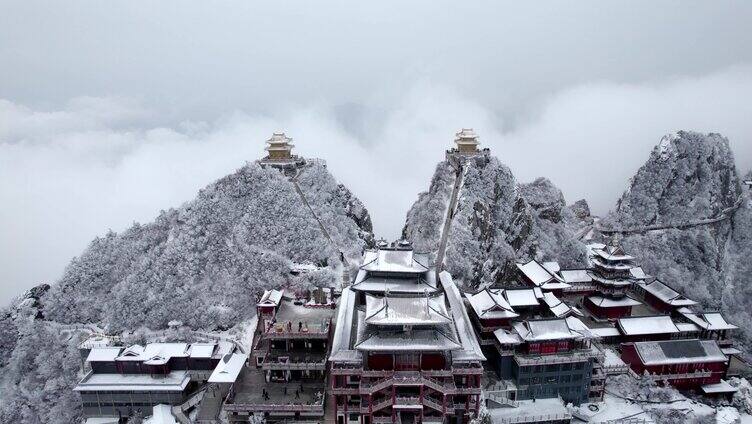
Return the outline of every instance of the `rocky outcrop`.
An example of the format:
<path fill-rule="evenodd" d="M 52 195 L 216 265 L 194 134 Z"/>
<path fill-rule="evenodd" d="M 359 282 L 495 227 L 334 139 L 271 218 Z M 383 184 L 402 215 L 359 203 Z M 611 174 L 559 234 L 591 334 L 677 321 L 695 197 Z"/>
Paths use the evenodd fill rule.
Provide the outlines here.
<path fill-rule="evenodd" d="M 661 225 L 664 229 L 623 234 L 622 243 L 626 250 L 635 255 L 648 273 L 659 278 L 688 296 L 701 302 L 705 308 L 722 310 L 730 320 L 740 325 L 747 341 L 752 335 L 748 322 L 752 322 L 752 289 L 748 288 L 748 277 L 752 271 L 749 258 L 752 253 L 752 215 L 749 190 L 742 186 L 727 139 L 720 135 L 681 131 L 663 137 L 648 160 L 631 180 L 628 189 L 617 203 L 615 211 L 604 220 L 604 228 L 638 228 L 642 226 Z M 686 223 L 710 223 L 690 226 Z M 722 217 L 716 222 L 707 218 Z"/>
<path fill-rule="evenodd" d="M 448 271 L 470 288 L 506 281 L 513 277 L 515 261 L 533 258 L 559 260 L 567 266 L 583 264 L 585 256 L 583 247 L 573 239 L 573 234 L 562 224 L 562 215 L 565 205 L 561 192 L 546 179 L 539 179 L 529 184 L 518 185 L 510 169 L 493 156 L 484 154 L 468 159 L 463 168 L 462 183 L 456 207 L 452 214 L 452 223 L 448 237 L 444 263 Z M 418 249 L 433 252 L 437 250 L 456 171 L 451 163 L 445 161 L 438 164 L 428 191 L 421 194 L 408 213 L 403 236 L 412 241 Z"/>

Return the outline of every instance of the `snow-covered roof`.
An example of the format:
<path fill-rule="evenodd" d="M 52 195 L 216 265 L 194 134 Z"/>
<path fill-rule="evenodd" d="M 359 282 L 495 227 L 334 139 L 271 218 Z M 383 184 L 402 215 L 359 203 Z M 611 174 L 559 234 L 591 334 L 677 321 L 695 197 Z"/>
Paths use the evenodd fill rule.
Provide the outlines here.
<path fill-rule="evenodd" d="M 722 315 L 718 312 L 700 312 L 696 313 L 689 311 L 680 311 L 683 316 L 701 328 L 707 330 L 730 330 L 739 328 L 735 325 L 728 323 Z"/>
<path fill-rule="evenodd" d="M 570 316 L 565 319 L 571 331 L 576 333 L 585 338 L 591 339 L 594 338 L 598 338 L 599 336 L 579 318 L 572 316 Z"/>
<path fill-rule="evenodd" d="M 544 301 L 547 305 L 553 314 L 557 317 L 564 317 L 568 315 L 572 312 L 571 308 L 565 303 L 558 298 L 552 293 L 544 293 Z"/>
<path fill-rule="evenodd" d="M 600 328 L 593 328 L 592 327 L 591 332 L 597 336 L 602 338 L 605 337 L 615 337 L 620 335 L 620 333 L 618 329 L 614 327 L 602 327 Z"/>
<path fill-rule="evenodd" d="M 119 355 L 123 348 L 121 347 L 93 347 L 86 359 L 87 362 L 105 362 L 114 361 L 117 356 Z"/>
<path fill-rule="evenodd" d="M 643 280 L 647 278 L 647 274 L 644 271 L 642 267 L 637 266 L 630 268 L 630 273 L 632 277 L 639 280 Z"/>
<path fill-rule="evenodd" d="M 217 345 L 216 343 L 195 343 L 190 346 L 189 351 L 189 356 L 192 358 L 211 358 Z"/>
<path fill-rule="evenodd" d="M 534 260 L 532 260 L 526 263 L 517 263 L 516 265 L 520 272 L 536 286 L 540 286 L 545 283 L 554 280 L 554 276 L 542 265 Z"/>
<path fill-rule="evenodd" d="M 377 332 L 373 332 L 366 335 L 363 340 L 359 340 L 355 347 L 357 350 L 364 351 L 387 352 L 400 351 L 449 351 L 460 350 L 462 347 L 451 335 L 434 328 L 426 329 L 415 329 L 411 331 L 389 332 L 391 331 Z"/>
<path fill-rule="evenodd" d="M 636 306 L 642 303 L 628 296 L 624 296 L 620 298 L 614 298 L 599 296 L 595 296 L 591 296 L 587 299 L 597 306 L 604 308 L 623 307 L 632 306 Z"/>
<path fill-rule="evenodd" d="M 494 336 L 500 344 L 504 344 L 513 345 L 521 344 L 523 341 L 519 335 L 515 332 L 511 332 L 501 328 L 499 328 L 493 332 Z"/>
<path fill-rule="evenodd" d="M 517 307 L 538 306 L 543 296 L 542 291 L 536 287 L 537 288 L 519 289 L 508 289 L 504 290 L 503 294 L 509 305 L 513 308 Z"/>
<path fill-rule="evenodd" d="M 172 371 L 172 372 L 155 378 L 148 374 L 130 374 L 108 373 L 90 373 L 85 376 L 73 390 L 78 392 L 85 391 L 157 391 L 162 392 L 166 391 L 179 392 L 184 390 L 190 381 L 190 377 L 187 371 Z"/>
<path fill-rule="evenodd" d="M 442 271 L 439 276 L 453 318 L 453 322 L 457 332 L 463 350 L 453 353 L 453 359 L 459 361 L 485 361 L 486 359 L 483 353 L 476 337 L 466 310 L 462 301 L 459 289 L 454 283 L 451 274 L 446 271 Z"/>
<path fill-rule="evenodd" d="M 701 386 L 701 391 L 707 394 L 730 393 L 734 393 L 738 391 L 738 389 L 730 384 L 724 380 L 720 380 L 719 383 L 712 384 L 708 384 Z"/>
<path fill-rule="evenodd" d="M 644 365 L 657 365 L 680 364 L 715 362 L 724 362 L 728 360 L 714 340 L 704 340 L 690 339 L 688 340 L 676 340 L 660 341 L 640 342 L 634 343 L 635 348 L 641 360 Z"/>
<path fill-rule="evenodd" d="M 144 424 L 177 424 L 177 422 L 172 414 L 170 405 L 161 404 L 155 405 L 152 409 L 152 415 L 143 421 Z"/>
<path fill-rule="evenodd" d="M 520 338 L 528 342 L 536 341 L 555 340 L 578 338 L 578 333 L 571 330 L 565 319 L 549 319 L 545 320 L 532 320 L 514 323 L 513 328 Z"/>
<path fill-rule="evenodd" d="M 414 253 L 412 249 L 381 248 L 375 251 L 366 251 L 364 255 L 364 262 L 361 269 L 371 272 L 386 273 L 409 274 L 420 274 L 425 273 L 429 269 L 427 256 Z"/>
<path fill-rule="evenodd" d="M 555 261 L 546 261 L 548 262 L 543 262 L 542 266 L 551 273 L 554 274 L 560 271 L 561 268 L 559 263 Z"/>
<path fill-rule="evenodd" d="M 591 259 L 592 263 L 598 267 L 609 270 L 614 270 L 623 271 L 630 270 L 635 266 L 630 263 L 626 262 L 610 262 L 600 257 L 595 257 Z"/>
<path fill-rule="evenodd" d="M 590 273 L 592 280 L 601 284 L 618 288 L 623 287 L 628 287 L 634 285 L 634 279 L 612 278 L 604 278 L 600 276 L 595 273 Z"/>
<path fill-rule="evenodd" d="M 630 336 L 637 335 L 660 334 L 667 334 L 680 332 L 670 316 L 664 315 L 655 316 L 627 317 L 618 319 L 617 324 L 623 334 Z"/>
<path fill-rule="evenodd" d="M 481 319 L 498 319 L 513 318 L 519 316 L 513 309 L 504 297 L 501 289 L 486 289 L 474 294 L 465 293 L 465 296 L 478 317 Z"/>
<path fill-rule="evenodd" d="M 360 361 L 360 354 L 349 347 L 352 336 L 354 324 L 356 292 L 348 287 L 343 290 L 339 302 L 337 313 L 337 319 L 334 334 L 332 340 L 332 348 L 330 356 L 330 361 L 341 361 L 356 362 Z"/>
<path fill-rule="evenodd" d="M 277 307 L 279 305 L 284 293 L 284 290 L 266 290 L 263 294 L 261 298 L 258 303 L 258 305 L 267 306 L 273 306 Z"/>
<path fill-rule="evenodd" d="M 290 150 L 294 145 L 290 143 L 293 139 L 291 137 L 287 137 L 284 132 L 276 132 L 265 142 L 269 145 L 264 149 L 269 150 Z"/>
<path fill-rule="evenodd" d="M 646 291 L 665 303 L 674 306 L 690 306 L 698 304 L 696 302 L 683 296 L 657 279 L 650 283 L 641 283 L 638 285 Z"/>
<path fill-rule="evenodd" d="M 567 283 L 560 281 L 551 281 L 545 283 L 540 286 L 541 289 L 548 290 L 559 290 L 571 287 L 571 285 Z"/>
<path fill-rule="evenodd" d="M 571 269 L 567 270 L 562 270 L 558 272 L 564 282 L 570 284 L 579 284 L 592 282 L 593 280 L 589 273 L 587 269 Z"/>
<path fill-rule="evenodd" d="M 459 144 L 463 144 L 478 145 L 478 137 L 472 128 L 464 128 L 459 131 L 455 133 L 455 143 Z"/>
<path fill-rule="evenodd" d="M 634 260 L 634 257 L 626 254 L 623 249 L 619 246 L 603 246 L 605 247 L 592 249 L 592 252 L 597 256 L 607 261 L 629 261 Z"/>
<path fill-rule="evenodd" d="M 427 296 L 415 296 L 407 297 L 366 295 L 366 314 L 365 323 L 373 325 L 404 325 L 421 326 L 451 323 L 451 319 L 447 310 L 443 295 L 431 297 Z"/>
<path fill-rule="evenodd" d="M 700 332 L 700 327 L 699 327 L 693 323 L 676 323 L 677 328 L 683 333 L 698 332 Z"/>
<path fill-rule="evenodd" d="M 427 272 L 421 275 L 409 278 L 397 277 L 375 276 L 364 270 L 360 270 L 355 280 L 351 286 L 352 289 L 358 291 L 384 293 L 387 289 L 391 293 L 423 293 L 427 290 L 431 293 L 435 293 L 439 291 L 434 272 Z"/>
<path fill-rule="evenodd" d="M 248 357 L 243 354 L 234 353 L 225 355 L 219 362 L 213 371 L 208 380 L 209 383 L 234 383 L 237 379 Z"/>
<path fill-rule="evenodd" d="M 166 363 L 172 357 L 188 357 L 188 343 L 150 343 L 143 347 L 139 345 L 134 345 L 125 349 L 115 360 L 118 361 L 143 361 L 153 365 Z"/>

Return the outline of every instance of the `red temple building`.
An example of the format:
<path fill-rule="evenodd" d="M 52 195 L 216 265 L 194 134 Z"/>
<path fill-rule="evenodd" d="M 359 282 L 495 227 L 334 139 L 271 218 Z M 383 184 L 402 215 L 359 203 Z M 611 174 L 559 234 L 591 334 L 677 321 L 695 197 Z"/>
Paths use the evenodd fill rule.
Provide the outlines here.
<path fill-rule="evenodd" d="M 626 363 L 638 374 L 648 374 L 657 381 L 667 381 L 679 389 L 699 389 L 707 385 L 716 385 L 722 382 L 728 368 L 729 361 L 715 341 L 709 340 L 687 339 L 689 340 L 674 340 L 627 343 L 622 346 L 622 360 Z"/>
<path fill-rule="evenodd" d="M 678 309 L 698 305 L 695 301 L 685 297 L 661 281 L 656 279 L 649 283 L 640 283 L 638 286 L 644 297 L 645 302 L 661 312 L 668 313 L 675 313 Z"/>
<path fill-rule="evenodd" d="M 442 423 L 459 420 L 464 421 L 477 416 L 480 405 L 482 362 L 485 358 L 474 335 L 458 289 L 447 272 L 442 272 L 438 281 L 426 255 L 415 253 L 409 243 L 401 242 L 364 252 L 364 260 L 354 283 L 343 291 L 338 312 L 337 325 L 332 344 L 330 378 L 336 422 L 342 424 L 355 421 L 363 423 L 430 422 Z"/>

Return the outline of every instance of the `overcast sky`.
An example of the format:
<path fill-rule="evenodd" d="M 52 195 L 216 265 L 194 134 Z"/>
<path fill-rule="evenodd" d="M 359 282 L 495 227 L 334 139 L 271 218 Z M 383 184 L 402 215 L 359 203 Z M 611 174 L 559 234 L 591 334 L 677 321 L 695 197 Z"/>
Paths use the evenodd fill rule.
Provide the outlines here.
<path fill-rule="evenodd" d="M 4 0 L 0 4 L 0 304 L 36 283 L 56 281 L 68 261 L 98 235 L 154 219 L 158 211 L 190 200 L 198 189 L 263 154 L 263 142 L 275 130 L 284 130 L 294 138 L 299 154 L 326 159 L 333 174 L 366 203 L 378 236 L 397 237 L 416 194 L 427 189 L 434 168 L 460 127 L 475 127 L 483 142 L 525 182 L 544 175 L 562 189 L 569 202 L 586 197 L 597 214 L 607 213 L 662 135 L 680 128 L 722 133 L 729 138 L 742 173 L 752 168 L 752 2 L 536 2 L 532 4 L 492 1 L 459 6 L 459 2 L 287 2 L 125 1 L 121 2 Z"/>

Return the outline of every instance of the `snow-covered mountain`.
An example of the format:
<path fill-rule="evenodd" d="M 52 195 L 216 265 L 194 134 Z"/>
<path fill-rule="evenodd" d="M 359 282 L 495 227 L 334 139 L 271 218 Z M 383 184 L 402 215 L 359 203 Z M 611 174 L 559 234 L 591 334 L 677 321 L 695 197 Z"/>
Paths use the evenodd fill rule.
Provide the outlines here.
<path fill-rule="evenodd" d="M 504 280 L 512 275 L 515 261 L 533 258 L 544 260 L 558 260 L 564 266 L 584 265 L 585 248 L 575 237 L 574 230 L 564 223 L 579 221 L 571 209 L 566 207 L 561 191 L 544 177 L 528 184 L 518 184 L 509 168 L 492 155 L 486 153 L 468 159 L 464 165 L 458 187 L 459 193 L 447 239 L 445 261 L 446 269 L 469 288 Z M 442 227 L 457 176 L 457 165 L 447 159 L 438 164 L 428 191 L 421 193 L 407 215 L 403 236 L 413 242 L 416 249 L 431 252 L 439 250 Z"/>
<path fill-rule="evenodd" d="M 40 286 L 20 298 L 0 314 L 0 385 L 14 389 L 0 392 L 0 422 L 49 423 L 74 423 L 81 406 L 71 388 L 77 383 L 80 360 L 77 348 L 81 335 L 63 331 L 61 324 L 93 323 L 115 334 L 140 328 L 165 329 L 170 321 L 178 320 L 193 329 L 210 330 L 231 327 L 255 314 L 255 297 L 265 288 L 287 286 L 307 287 L 336 285 L 349 273 L 347 268 L 357 265 L 363 248 L 373 242 L 370 216 L 360 201 L 334 179 L 322 161 L 310 161 L 294 176 L 252 163 L 202 189 L 195 199 L 178 208 L 164 211 L 152 223 L 135 225 L 120 234 L 110 233 L 94 240 L 86 250 L 69 264 L 60 280 L 50 287 Z M 308 272 L 291 272 L 303 267 Z"/>
<path fill-rule="evenodd" d="M 623 230 L 658 229 L 650 231 L 638 231 L 624 234 L 622 243 L 626 250 L 635 255 L 648 273 L 657 277 L 709 308 L 722 310 L 731 321 L 739 324 L 749 339 L 752 331 L 746 323 L 752 322 L 752 288 L 748 280 L 752 270 L 749 257 L 752 252 L 752 210 L 749 190 L 741 183 L 727 139 L 720 135 L 681 131 L 663 137 L 648 160 L 631 180 L 628 189 L 617 202 L 616 209 L 602 221 L 602 227 Z"/>

